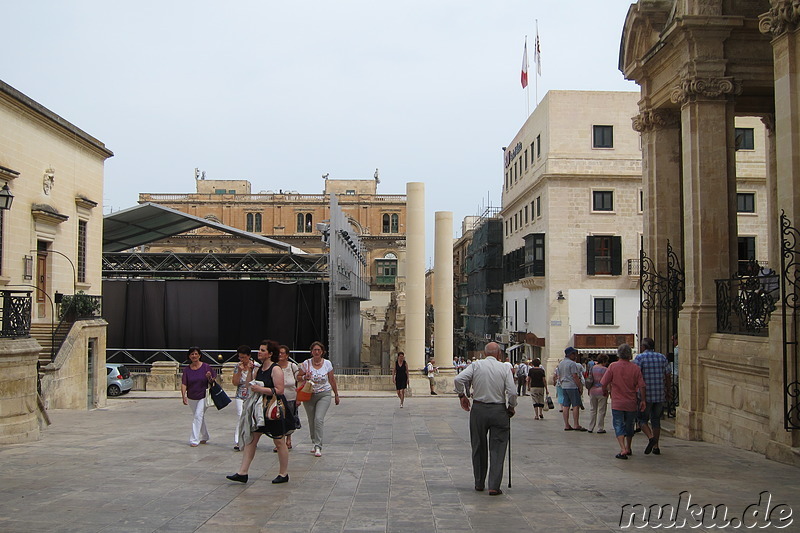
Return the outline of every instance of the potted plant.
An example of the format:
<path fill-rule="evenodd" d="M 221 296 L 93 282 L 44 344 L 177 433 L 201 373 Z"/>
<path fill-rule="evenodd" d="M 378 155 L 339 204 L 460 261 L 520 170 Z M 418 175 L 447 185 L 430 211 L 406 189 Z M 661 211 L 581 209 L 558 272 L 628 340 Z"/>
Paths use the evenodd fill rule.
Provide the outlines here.
<path fill-rule="evenodd" d="M 79 291 L 73 295 L 63 295 L 59 310 L 59 319 L 65 318 L 72 320 L 94 316 L 100 308 L 100 301 L 95 297 L 85 294 L 84 291 Z"/>

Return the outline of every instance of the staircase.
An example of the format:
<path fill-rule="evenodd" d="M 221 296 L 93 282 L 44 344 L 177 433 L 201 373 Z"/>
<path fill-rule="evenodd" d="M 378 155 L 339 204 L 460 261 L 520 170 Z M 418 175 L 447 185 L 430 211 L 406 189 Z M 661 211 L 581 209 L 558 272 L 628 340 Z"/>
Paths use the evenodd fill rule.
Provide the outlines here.
<path fill-rule="evenodd" d="M 55 339 L 53 337 L 53 325 L 46 323 L 32 323 L 30 329 L 31 336 L 36 339 L 42 348 L 39 354 L 39 379 L 43 373 L 41 369 L 53 360 L 53 346 L 55 340 L 55 347 L 58 348 L 66 337 L 72 324 L 63 324 L 61 330 L 56 332 Z M 58 329 L 58 323 L 54 326 Z"/>

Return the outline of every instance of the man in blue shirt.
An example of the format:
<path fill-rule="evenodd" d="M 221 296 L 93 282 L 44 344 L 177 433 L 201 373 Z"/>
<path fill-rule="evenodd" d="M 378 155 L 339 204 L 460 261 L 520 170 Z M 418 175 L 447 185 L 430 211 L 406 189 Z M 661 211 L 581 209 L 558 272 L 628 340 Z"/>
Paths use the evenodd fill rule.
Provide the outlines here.
<path fill-rule="evenodd" d="M 666 401 L 671 395 L 671 378 L 668 359 L 665 355 L 654 351 L 655 345 L 653 338 L 646 337 L 642 339 L 641 344 L 642 352 L 635 358 L 634 363 L 640 367 L 646 386 L 645 398 L 646 402 L 645 410 L 639 413 L 639 423 L 643 433 L 650 439 L 643 453 L 660 455 L 659 441 L 660 433 L 660 421 Z"/>

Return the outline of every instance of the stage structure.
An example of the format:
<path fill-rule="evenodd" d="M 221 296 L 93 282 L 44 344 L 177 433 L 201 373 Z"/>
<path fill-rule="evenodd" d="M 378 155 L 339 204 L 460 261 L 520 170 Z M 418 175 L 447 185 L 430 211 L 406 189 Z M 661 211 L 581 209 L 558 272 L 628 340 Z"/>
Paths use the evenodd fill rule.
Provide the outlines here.
<path fill-rule="evenodd" d="M 328 259 L 329 289 L 329 339 L 329 357 L 335 368 L 352 368 L 361 366 L 360 352 L 361 348 L 362 330 L 360 314 L 360 301 L 370 300 L 370 288 L 367 280 L 365 250 L 353 226 L 340 208 L 335 194 L 330 194 L 330 218 L 328 224 L 321 223 L 317 225 L 329 247 Z"/>

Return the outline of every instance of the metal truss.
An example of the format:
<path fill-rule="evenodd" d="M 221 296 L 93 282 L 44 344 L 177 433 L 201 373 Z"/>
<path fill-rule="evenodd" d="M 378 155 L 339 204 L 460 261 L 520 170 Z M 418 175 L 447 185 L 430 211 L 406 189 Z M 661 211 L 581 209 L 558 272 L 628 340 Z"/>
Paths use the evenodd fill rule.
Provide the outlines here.
<path fill-rule="evenodd" d="M 235 279 L 242 278 L 296 281 L 301 280 L 323 280 L 327 278 L 327 256 L 323 254 L 313 254 L 299 255 L 294 254 L 222 253 L 178 253 L 170 252 L 148 253 L 111 252 L 103 254 L 103 278 L 194 278 L 213 279 L 220 278 Z"/>

